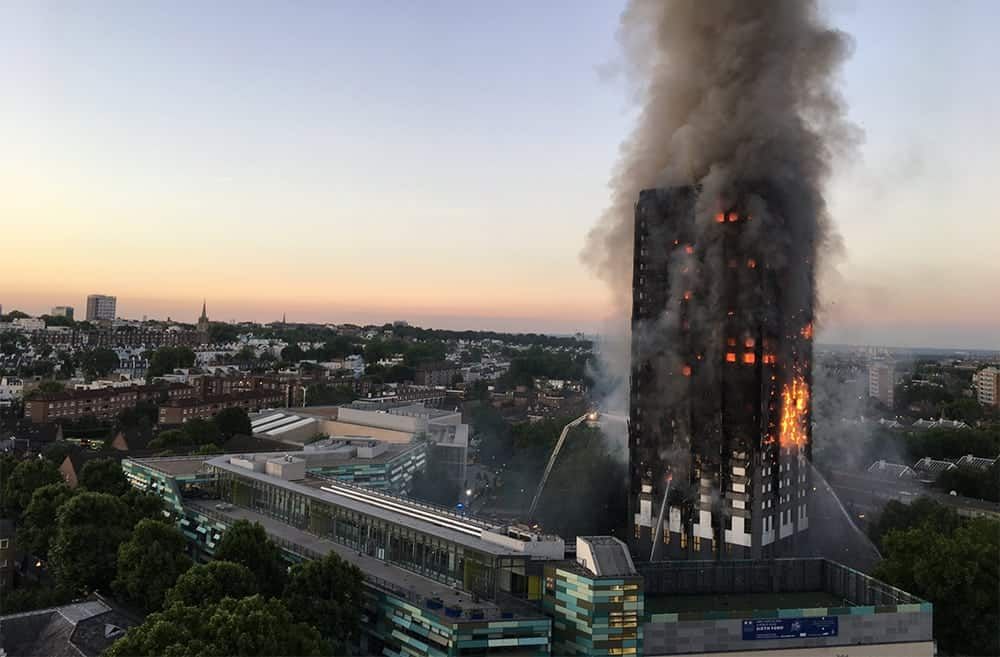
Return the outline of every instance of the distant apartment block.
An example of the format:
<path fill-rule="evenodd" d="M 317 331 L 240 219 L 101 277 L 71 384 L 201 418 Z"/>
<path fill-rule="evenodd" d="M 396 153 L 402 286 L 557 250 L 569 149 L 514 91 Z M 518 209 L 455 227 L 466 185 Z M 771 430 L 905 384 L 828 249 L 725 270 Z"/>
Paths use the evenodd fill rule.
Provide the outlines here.
<path fill-rule="evenodd" d="M 26 317 L 22 318 L 15 318 L 12 323 L 14 329 L 24 332 L 32 331 L 41 331 L 45 329 L 45 321 L 39 318 Z"/>
<path fill-rule="evenodd" d="M 114 320 L 116 315 L 116 297 L 97 294 L 87 296 L 86 321 L 110 320 Z"/>
<path fill-rule="evenodd" d="M 415 382 L 417 385 L 432 386 L 449 386 L 456 374 L 461 374 L 461 370 L 460 366 L 454 363 L 446 362 L 424 364 L 419 366 L 415 370 Z"/>
<path fill-rule="evenodd" d="M 991 366 L 977 372 L 974 379 L 977 397 L 980 404 L 987 406 L 1000 407 L 1000 368 Z"/>
<path fill-rule="evenodd" d="M 894 404 L 894 383 L 895 375 L 894 366 L 891 362 L 879 361 L 871 364 L 869 368 L 869 397 L 878 399 L 882 403 L 891 409 Z"/>
<path fill-rule="evenodd" d="M 18 401 L 22 398 L 24 384 L 23 379 L 11 376 L 0 377 L 0 407 L 7 406 Z"/>
<path fill-rule="evenodd" d="M 56 306 L 51 309 L 50 316 L 65 317 L 72 320 L 74 316 L 74 308 L 70 306 Z"/>
<path fill-rule="evenodd" d="M 191 399 L 197 396 L 197 389 L 181 384 L 151 385 L 90 390 L 72 390 L 56 393 L 41 394 L 25 403 L 25 417 L 36 423 L 41 423 L 68 420 L 76 420 L 85 416 L 93 416 L 100 420 L 109 420 L 115 418 L 122 411 L 133 408 L 140 402 L 147 401 L 156 402 L 165 398 L 172 401 Z"/>
<path fill-rule="evenodd" d="M 254 392 L 237 392 L 229 394 L 202 398 L 192 398 L 172 400 L 160 406 L 158 420 L 160 424 L 173 425 L 179 425 L 196 418 L 207 419 L 228 408 L 243 408 L 249 413 L 284 405 L 285 397 L 281 391 L 262 390 Z"/>

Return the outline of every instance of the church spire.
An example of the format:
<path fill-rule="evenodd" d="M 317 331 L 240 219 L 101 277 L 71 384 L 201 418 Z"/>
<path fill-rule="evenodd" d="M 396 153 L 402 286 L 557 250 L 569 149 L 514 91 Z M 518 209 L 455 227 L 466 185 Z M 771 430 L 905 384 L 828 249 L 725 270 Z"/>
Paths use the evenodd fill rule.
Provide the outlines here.
<path fill-rule="evenodd" d="M 203 299 L 203 307 L 201 315 L 199 319 L 202 320 L 207 320 L 207 304 L 205 299 Z"/>

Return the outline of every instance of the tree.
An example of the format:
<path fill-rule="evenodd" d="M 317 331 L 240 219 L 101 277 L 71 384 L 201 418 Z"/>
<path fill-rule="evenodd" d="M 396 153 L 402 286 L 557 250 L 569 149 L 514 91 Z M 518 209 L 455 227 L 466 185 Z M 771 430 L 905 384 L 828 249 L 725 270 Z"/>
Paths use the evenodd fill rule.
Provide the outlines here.
<path fill-rule="evenodd" d="M 191 565 L 191 560 L 185 553 L 185 538 L 177 528 L 159 521 L 144 519 L 136 525 L 129 540 L 121 544 L 118 551 L 117 575 L 111 587 L 118 596 L 148 612 L 155 611 L 162 606 L 166 592 L 174 586 L 178 579 Z"/>
<path fill-rule="evenodd" d="M 997 619 L 1000 614 L 1000 577 L 997 572 L 1000 561 L 1000 523 L 992 519 L 978 518 L 965 522 L 950 534 L 940 533 L 928 524 L 905 530 L 892 530 L 884 538 L 884 560 L 876 567 L 875 577 L 928 600 L 934 605 L 934 634 L 943 652 L 951 654 L 984 655 L 1000 655 L 1000 635 L 997 631 Z"/>
<path fill-rule="evenodd" d="M 23 516 L 17 535 L 19 548 L 40 559 L 47 560 L 50 547 L 55 536 L 56 527 L 53 521 L 62 505 L 77 493 L 63 482 L 42 486 L 35 490 Z"/>
<path fill-rule="evenodd" d="M 45 323 L 46 327 L 55 326 L 70 327 L 74 327 L 75 323 L 73 319 L 69 317 L 61 315 L 42 315 L 41 318 Z"/>
<path fill-rule="evenodd" d="M 873 542 L 881 549 L 883 538 L 894 530 L 907 530 L 920 526 L 929 526 L 934 532 L 945 533 L 952 533 L 960 524 L 960 519 L 956 512 L 927 497 L 921 497 L 910 504 L 905 504 L 894 500 L 887 503 L 869 530 L 869 534 Z"/>
<path fill-rule="evenodd" d="M 211 343 L 216 344 L 220 343 L 233 342 L 237 340 L 239 332 L 237 327 L 224 323 L 211 322 L 209 326 L 209 338 Z"/>
<path fill-rule="evenodd" d="M 250 419 L 245 409 L 238 407 L 234 407 L 221 410 L 214 418 L 214 423 L 224 438 L 230 438 L 236 435 L 245 435 L 249 436 L 252 432 Z"/>
<path fill-rule="evenodd" d="M 88 491 L 104 493 L 117 496 L 122 495 L 129 489 L 129 484 L 122 470 L 120 463 L 114 459 L 108 458 L 89 460 L 82 467 L 79 479 L 79 485 Z"/>
<path fill-rule="evenodd" d="M 359 633 L 363 598 L 363 577 L 361 571 L 355 566 L 346 562 L 332 551 L 322 559 L 300 563 L 292 568 L 288 584 L 285 589 L 283 599 L 293 616 L 317 628 L 322 636 L 335 645 L 335 653 L 345 653 L 346 644 Z"/>
<path fill-rule="evenodd" d="M 74 591 L 107 590 L 116 573 L 118 547 L 128 538 L 132 525 L 128 507 L 121 499 L 102 493 L 85 492 L 77 495 L 61 506 L 56 517 L 56 534 L 50 550 L 50 555 L 53 571 L 59 584 Z"/>
<path fill-rule="evenodd" d="M 51 462 L 57 467 L 61 465 L 69 454 L 74 450 L 74 446 L 70 443 L 63 441 L 55 441 L 45 448 L 42 453 L 43 457 Z"/>
<path fill-rule="evenodd" d="M 133 527 L 143 519 L 149 519 L 164 520 L 163 499 L 157 495 L 140 491 L 131 487 L 121 498 L 128 510 L 128 521 L 129 527 Z"/>
<path fill-rule="evenodd" d="M 2 504 L 6 513 L 18 519 L 31 501 L 32 496 L 36 489 L 49 484 L 60 483 L 64 480 L 56 466 L 46 459 L 28 459 L 18 463 L 4 483 Z"/>
<path fill-rule="evenodd" d="M 115 351 L 105 348 L 99 348 L 87 352 L 82 355 L 80 364 L 88 378 L 96 378 L 105 376 L 118 367 L 120 363 L 119 357 Z"/>
<path fill-rule="evenodd" d="M 6 317 L 7 321 L 11 321 L 15 319 L 21 319 L 30 317 L 28 314 L 21 311 L 15 309 L 8 313 Z"/>
<path fill-rule="evenodd" d="M 149 360 L 149 366 L 146 373 L 147 381 L 159 376 L 169 373 L 178 368 L 187 368 L 193 366 L 195 359 L 195 353 L 188 347 L 172 347 L 166 346 L 155 350 Z"/>
<path fill-rule="evenodd" d="M 183 431 L 188 435 L 190 444 L 197 445 L 220 444 L 222 435 L 218 426 L 215 422 L 201 418 L 193 418 L 184 424 Z"/>
<path fill-rule="evenodd" d="M 305 356 L 305 352 L 296 344 L 291 344 L 282 349 L 281 354 L 281 360 L 289 362 L 300 362 Z"/>
<path fill-rule="evenodd" d="M 287 568 L 280 549 L 274 542 L 269 539 L 262 525 L 244 520 L 238 520 L 226 530 L 216 547 L 214 554 L 215 559 L 230 561 L 246 566 L 255 576 L 258 590 L 269 597 L 276 597 L 281 594 L 287 575 Z"/>
<path fill-rule="evenodd" d="M 182 451 L 192 446 L 192 442 L 187 432 L 182 429 L 170 429 L 160 433 L 152 440 L 148 442 L 148 447 L 153 450 L 163 450 Z"/>
<path fill-rule="evenodd" d="M 105 657 L 132 657 L 136 655 L 200 655 L 208 657 L 225 657 L 236 655 L 247 657 L 262 656 L 306 656 L 328 654 L 317 630 L 304 623 L 297 622 L 281 600 L 254 596 L 239 599 L 226 598 L 215 604 L 206 607 L 175 604 L 146 618 L 142 625 L 129 629 L 125 636 L 110 646 L 104 653 Z"/>
<path fill-rule="evenodd" d="M 215 560 L 206 564 L 196 565 L 180 575 L 175 584 L 166 594 L 166 606 L 177 604 L 192 606 L 205 606 L 214 604 L 226 597 L 237 598 L 251 596 L 257 593 L 256 579 L 253 573 L 243 565 L 227 561 Z"/>
<path fill-rule="evenodd" d="M 996 460 L 990 468 L 984 471 L 976 468 L 962 466 L 942 472 L 935 483 L 936 487 L 946 492 L 956 491 L 959 495 L 981 499 L 994 502 L 1000 501 L 1000 460 Z"/>

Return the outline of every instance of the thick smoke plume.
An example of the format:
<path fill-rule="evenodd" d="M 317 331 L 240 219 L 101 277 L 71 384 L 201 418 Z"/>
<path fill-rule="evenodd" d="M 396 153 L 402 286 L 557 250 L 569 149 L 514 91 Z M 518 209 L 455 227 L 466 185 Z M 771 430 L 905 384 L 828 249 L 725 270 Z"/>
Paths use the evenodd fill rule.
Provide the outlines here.
<path fill-rule="evenodd" d="M 858 131 L 844 120 L 844 103 L 834 84 L 836 71 L 851 49 L 848 35 L 823 25 L 816 2 L 809 0 L 632 0 L 622 15 L 618 36 L 624 48 L 626 70 L 641 108 L 637 126 L 622 146 L 622 156 L 611 179 L 612 203 L 591 232 L 582 257 L 611 288 L 619 311 L 627 311 L 631 298 L 633 214 L 639 191 L 650 187 L 700 185 L 706 221 L 717 201 L 742 194 L 737 185 L 750 181 L 764 181 L 781 189 L 784 207 L 761 239 L 773 240 L 774 262 L 804 248 L 810 257 L 837 242 L 829 229 L 822 189 L 836 155 L 854 143 Z M 805 284 L 813 288 L 812 276 Z"/>
<path fill-rule="evenodd" d="M 716 490 L 707 502 L 698 487 L 720 484 L 721 468 L 722 441 L 752 441 L 755 421 L 730 419 L 719 392 L 725 379 L 737 376 L 736 361 L 771 365 L 770 389 L 779 395 L 779 406 L 771 404 L 765 443 L 809 448 L 809 389 L 818 261 L 840 244 L 830 226 L 823 190 L 835 159 L 853 146 L 859 133 L 845 118 L 845 105 L 836 87 L 836 73 L 851 49 L 848 35 L 824 25 L 816 2 L 809 0 L 631 0 L 622 16 L 619 35 L 640 109 L 636 129 L 622 145 L 622 154 L 611 181 L 611 205 L 589 235 L 583 258 L 610 287 L 621 316 L 631 308 L 634 281 L 643 295 L 666 282 L 665 297 L 638 311 L 641 323 L 632 325 L 630 353 L 643 367 L 642 425 L 661 432 L 655 444 L 644 443 L 630 466 L 651 489 L 654 502 L 666 497 L 666 473 L 672 477 L 669 505 L 683 510 L 683 523 L 699 521 L 692 505 L 713 515 L 713 535 L 721 540 Z M 641 190 L 673 188 L 668 194 L 647 194 L 639 208 L 643 217 L 670 216 L 678 222 L 644 221 L 641 242 L 633 227 Z M 605 364 L 605 370 L 626 379 L 630 361 L 622 358 Z M 633 250 L 640 251 L 643 270 L 633 276 Z M 705 458 L 697 469 L 691 459 L 694 452 Z"/>

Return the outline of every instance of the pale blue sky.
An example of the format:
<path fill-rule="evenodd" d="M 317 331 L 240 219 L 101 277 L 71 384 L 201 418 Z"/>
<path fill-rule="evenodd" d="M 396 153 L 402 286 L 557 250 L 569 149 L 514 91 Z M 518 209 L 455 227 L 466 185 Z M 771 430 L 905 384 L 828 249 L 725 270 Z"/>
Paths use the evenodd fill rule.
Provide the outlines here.
<path fill-rule="evenodd" d="M 633 119 L 623 81 L 607 74 L 619 54 L 614 37 L 622 2 L 163 2 L 0 2 L 0 221 L 14 227 L 14 251 L 4 248 L 5 260 L 20 275 L 0 281 L 0 304 L 39 312 L 55 304 L 81 305 L 86 292 L 118 293 L 121 314 L 195 317 L 206 294 L 214 317 L 273 319 L 283 311 L 305 320 L 378 320 L 402 317 L 426 324 L 567 331 L 593 328 L 605 312 L 604 289 L 577 260 L 586 233 L 608 201 L 607 180 Z M 835 340 L 1000 347 L 999 215 L 992 197 L 998 185 L 997 74 L 1000 2 L 910 2 L 898 1 L 826 4 L 833 23 L 855 36 L 856 50 L 843 75 L 851 116 L 867 133 L 859 158 L 842 166 L 831 188 L 831 204 L 848 248 L 837 287 L 827 286 L 826 338 Z"/>

